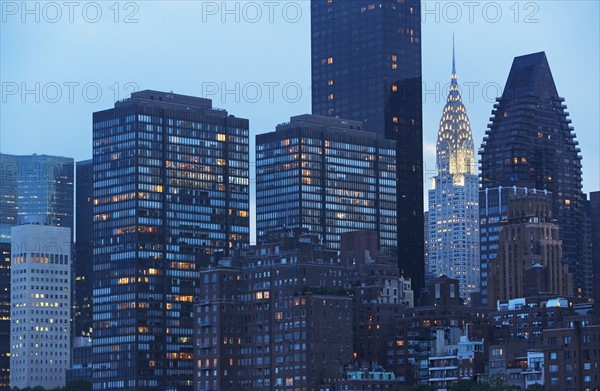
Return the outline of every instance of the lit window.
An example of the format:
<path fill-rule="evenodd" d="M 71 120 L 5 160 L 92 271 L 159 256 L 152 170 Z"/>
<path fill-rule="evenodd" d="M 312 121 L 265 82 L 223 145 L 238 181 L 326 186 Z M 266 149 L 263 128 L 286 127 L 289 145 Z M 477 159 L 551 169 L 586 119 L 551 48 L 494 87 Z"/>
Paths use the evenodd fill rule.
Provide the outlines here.
<path fill-rule="evenodd" d="M 334 94 L 329 94 L 328 96 L 328 100 L 330 101 L 334 100 Z"/>
<path fill-rule="evenodd" d="M 333 86 L 334 85 L 334 81 L 333 80 L 329 80 L 328 83 L 329 86 Z"/>
<path fill-rule="evenodd" d="M 399 89 L 398 88 L 397 85 L 393 85 L 392 87 L 392 91 L 395 92 Z"/>
<path fill-rule="evenodd" d="M 397 64 L 396 63 L 392 63 L 391 67 L 393 68 L 391 69 L 395 69 L 393 70 L 397 69 Z"/>
<path fill-rule="evenodd" d="M 327 60 L 327 64 L 332 64 L 333 62 L 333 57 L 329 57 Z"/>
<path fill-rule="evenodd" d="M 219 133 L 217 136 L 217 140 L 220 141 L 226 141 L 226 135 L 224 134 Z"/>

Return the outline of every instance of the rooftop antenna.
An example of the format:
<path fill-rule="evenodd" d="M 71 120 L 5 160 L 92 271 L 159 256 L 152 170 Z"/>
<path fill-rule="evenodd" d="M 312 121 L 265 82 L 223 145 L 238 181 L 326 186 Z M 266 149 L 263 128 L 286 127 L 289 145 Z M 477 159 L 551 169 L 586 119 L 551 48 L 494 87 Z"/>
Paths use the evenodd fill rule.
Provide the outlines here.
<path fill-rule="evenodd" d="M 455 47 L 454 30 L 453 33 L 453 38 L 452 55 L 452 73 L 455 74 L 456 74 L 455 63 Z"/>

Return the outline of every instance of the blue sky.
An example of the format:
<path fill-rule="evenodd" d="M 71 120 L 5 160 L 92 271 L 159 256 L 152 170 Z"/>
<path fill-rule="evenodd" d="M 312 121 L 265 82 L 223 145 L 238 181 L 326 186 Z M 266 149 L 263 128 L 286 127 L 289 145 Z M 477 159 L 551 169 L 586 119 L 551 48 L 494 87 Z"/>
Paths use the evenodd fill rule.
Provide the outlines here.
<path fill-rule="evenodd" d="M 74 2 L 73 6 L 61 2 L 27 2 L 27 9 L 18 1 L 1 1 L 2 19 L 0 25 L 0 77 L 2 84 L 0 123 L 0 152 L 20 154 L 41 153 L 69 156 L 81 161 L 91 157 L 91 121 L 93 112 L 113 107 L 115 99 L 123 99 L 136 89 L 154 89 L 213 98 L 213 106 L 227 109 L 232 114 L 250 119 L 251 135 L 272 131 L 278 123 L 287 122 L 290 116 L 310 112 L 310 10 L 308 1 L 229 1 L 192 1 Z M 600 52 L 600 1 L 490 1 L 422 2 L 422 49 L 423 53 L 425 176 L 434 176 L 436 134 L 450 77 L 452 32 L 456 37 L 456 58 L 459 83 L 463 84 L 463 99 L 470 118 L 476 147 L 480 146 L 496 95 L 502 91 L 514 56 L 545 50 L 560 94 L 564 97 L 582 150 L 585 192 L 600 190 L 599 60 Z"/>

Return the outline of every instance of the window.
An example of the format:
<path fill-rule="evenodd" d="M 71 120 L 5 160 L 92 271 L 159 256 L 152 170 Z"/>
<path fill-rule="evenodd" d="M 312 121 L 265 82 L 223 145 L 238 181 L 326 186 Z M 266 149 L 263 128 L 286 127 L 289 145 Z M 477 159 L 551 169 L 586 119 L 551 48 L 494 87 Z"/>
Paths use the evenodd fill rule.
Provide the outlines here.
<path fill-rule="evenodd" d="M 549 372 L 554 373 L 558 372 L 558 365 L 556 365 L 552 364 L 554 365 L 549 365 Z"/>

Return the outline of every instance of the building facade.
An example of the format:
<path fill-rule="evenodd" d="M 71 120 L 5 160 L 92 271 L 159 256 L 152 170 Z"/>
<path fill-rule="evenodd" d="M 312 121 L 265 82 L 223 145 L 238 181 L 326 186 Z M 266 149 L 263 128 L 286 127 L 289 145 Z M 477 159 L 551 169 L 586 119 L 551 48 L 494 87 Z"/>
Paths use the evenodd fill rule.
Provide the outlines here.
<path fill-rule="evenodd" d="M 11 251 L 11 228 L 18 224 L 17 191 L 17 174 L 18 168 L 17 157 L 12 155 L 0 154 L 0 274 L 0 389 L 7 391 L 10 387 L 10 334 L 11 288 L 10 284 L 11 278 L 10 273 Z"/>
<path fill-rule="evenodd" d="M 591 231 L 592 254 L 593 258 L 593 296 L 594 300 L 600 302 L 600 191 L 590 192 L 590 209 Z"/>
<path fill-rule="evenodd" d="M 424 241 L 422 231 L 414 228 L 423 225 L 423 182 L 421 44 L 421 6 L 419 1 L 412 0 L 400 2 L 392 1 L 373 2 L 368 0 L 336 1 L 325 0 L 311 0 L 311 20 L 312 114 L 351 119 L 363 122 L 365 130 L 396 141 L 397 207 L 398 260 L 401 273 L 410 278 L 417 296 L 424 285 Z"/>
<path fill-rule="evenodd" d="M 433 179 L 432 188 L 429 192 L 428 229 L 427 274 L 433 277 L 443 275 L 458 279 L 460 284 L 460 295 L 466 303 L 470 303 L 471 295 L 480 290 L 480 259 L 479 238 L 478 177 L 475 172 L 474 147 L 470 122 L 461 98 L 453 56 L 453 65 L 450 90 L 440 123 L 436 148 L 437 166 L 437 174 Z"/>
<path fill-rule="evenodd" d="M 249 171 L 248 120 L 234 117 L 223 110 L 213 109 L 211 100 L 156 91 L 147 90 L 131 94 L 131 98 L 116 103 L 113 109 L 97 112 L 93 116 L 94 163 L 93 227 L 94 233 L 93 384 L 95 390 L 191 390 L 194 371 L 192 333 L 194 324 L 193 304 L 203 287 L 199 279 L 199 270 L 212 264 L 218 256 L 244 250 L 249 244 Z"/>
<path fill-rule="evenodd" d="M 377 232 L 371 231 L 355 231 L 342 234 L 340 257 L 348 272 L 347 283 L 353 299 L 353 316 L 352 320 L 354 360 L 358 366 L 367 368 L 374 365 L 385 365 L 387 357 L 387 341 L 395 335 L 395 323 L 398 319 L 402 308 L 413 307 L 413 293 L 410 285 L 410 280 L 400 276 L 398 266 L 387 256 L 381 256 L 377 248 Z"/>
<path fill-rule="evenodd" d="M 21 388 L 40 386 L 46 388 L 64 387 L 66 383 L 66 372 L 70 365 L 71 331 L 71 236 L 70 228 L 48 226 L 40 224 L 45 218 L 40 217 L 37 224 L 25 224 L 12 228 L 11 283 L 10 386 Z"/>
<path fill-rule="evenodd" d="M 562 243 L 563 258 L 568 264 L 574 279 L 574 294 L 591 298 L 591 280 L 592 272 L 591 257 L 586 240 L 588 236 L 584 206 L 585 197 L 582 192 L 582 170 L 580 152 L 563 98 L 559 97 L 544 51 L 515 58 L 502 96 L 497 99 L 481 148 L 481 184 L 483 189 L 514 186 L 531 189 L 546 190 L 552 193 L 552 216 L 557 219 Z"/>
<path fill-rule="evenodd" d="M 298 390 L 319 391 L 321 386 L 330 388 L 343 373 L 344 365 L 352 361 L 352 300 L 344 286 L 346 271 L 335 251 L 327 250 L 316 235 L 305 229 L 295 228 L 274 231 L 238 262 L 222 261 L 219 266 L 200 272 L 205 287 L 195 308 L 196 320 L 194 334 L 195 356 L 194 391 Z"/>
<path fill-rule="evenodd" d="M 548 292 L 567 297 L 572 295 L 572 278 L 567 264 L 563 262 L 561 245 L 558 226 L 553 223 L 550 212 L 551 204 L 548 196 L 531 194 L 520 197 L 509 198 L 507 218 L 500 226 L 498 247 L 498 257 L 490 263 L 488 283 L 488 307 L 495 308 L 497 300 L 506 300 L 529 296 L 533 296 Z"/>
<path fill-rule="evenodd" d="M 574 319 L 563 327 L 544 331 L 544 389 L 550 391 L 597 390 L 600 385 L 600 359 L 597 353 L 600 348 L 600 325 L 591 323 L 587 320 Z"/>
<path fill-rule="evenodd" d="M 74 280 L 73 291 L 74 295 L 73 308 L 73 334 L 75 338 L 91 336 L 93 327 L 92 311 L 93 287 L 93 166 L 93 159 L 76 162 L 76 190 L 75 194 L 76 210 L 75 258 L 73 274 Z"/>
<path fill-rule="evenodd" d="M 381 251 L 390 254 L 395 253 L 397 232 L 395 142 L 378 138 L 375 134 L 361 131 L 360 122 L 310 115 L 291 117 L 290 123 L 279 125 L 276 131 L 258 135 L 256 139 L 256 168 L 257 237 L 264 238 L 268 231 L 283 228 L 303 227 L 318 235 L 330 249 L 339 250 L 341 237 L 344 232 L 355 230 L 371 230 L 379 233 L 379 247 Z"/>
<path fill-rule="evenodd" d="M 552 194 L 547 191 L 537 191 L 536 189 L 520 188 L 515 186 L 509 187 L 504 187 L 500 186 L 496 188 L 484 188 L 479 191 L 480 239 L 480 256 L 481 260 L 480 271 L 481 297 L 481 305 L 485 307 L 488 303 L 488 286 L 489 274 L 491 263 L 495 261 L 498 255 L 499 237 L 501 222 L 508 218 L 508 206 L 509 198 L 529 194 L 542 194 L 550 198 Z"/>
<path fill-rule="evenodd" d="M 62 227 L 73 228 L 73 159 L 63 157 L 43 155 L 16 155 L 0 154 L 0 254 L 1 258 L 0 263 L 0 389 L 9 386 L 10 316 L 10 290 L 11 228 L 28 218 L 42 218 L 49 224 Z"/>

